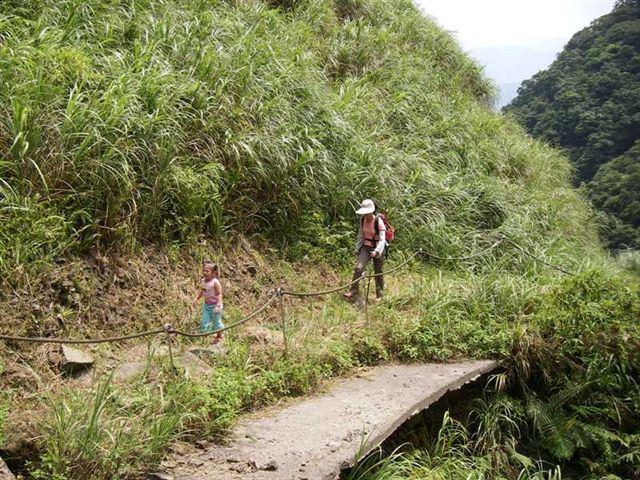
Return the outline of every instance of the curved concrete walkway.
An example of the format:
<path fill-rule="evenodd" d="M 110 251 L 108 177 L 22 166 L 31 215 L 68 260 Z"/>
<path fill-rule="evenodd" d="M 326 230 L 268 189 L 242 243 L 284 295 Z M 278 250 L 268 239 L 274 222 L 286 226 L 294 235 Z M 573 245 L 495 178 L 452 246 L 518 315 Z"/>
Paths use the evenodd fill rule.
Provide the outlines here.
<path fill-rule="evenodd" d="M 352 466 L 355 457 L 367 453 L 379 445 L 405 421 L 436 401 L 448 391 L 457 389 L 481 375 L 497 368 L 494 361 L 470 361 L 461 363 L 382 366 L 372 369 L 359 378 L 350 378 L 337 381 L 328 392 L 320 396 L 308 398 L 288 407 L 246 416 L 233 430 L 227 445 L 217 445 L 194 454 L 174 458 L 167 463 L 174 466 L 156 477 L 176 480 L 224 480 L 239 479 L 262 480 L 327 480 L 339 478 L 340 470 Z"/>

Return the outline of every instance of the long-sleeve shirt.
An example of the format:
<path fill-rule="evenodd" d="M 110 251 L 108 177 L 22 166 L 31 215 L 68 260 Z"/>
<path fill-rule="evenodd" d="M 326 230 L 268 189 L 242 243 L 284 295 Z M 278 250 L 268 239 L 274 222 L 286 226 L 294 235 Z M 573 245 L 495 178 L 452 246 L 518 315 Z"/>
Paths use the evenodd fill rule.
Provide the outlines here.
<path fill-rule="evenodd" d="M 378 223 L 378 238 L 376 241 L 376 246 L 374 250 L 378 256 L 382 254 L 386 245 L 386 228 L 384 222 L 380 216 L 376 215 L 375 219 Z M 360 250 L 364 244 L 364 229 L 363 231 L 364 215 L 360 220 L 358 233 L 356 243 L 356 251 L 360 251 Z"/>

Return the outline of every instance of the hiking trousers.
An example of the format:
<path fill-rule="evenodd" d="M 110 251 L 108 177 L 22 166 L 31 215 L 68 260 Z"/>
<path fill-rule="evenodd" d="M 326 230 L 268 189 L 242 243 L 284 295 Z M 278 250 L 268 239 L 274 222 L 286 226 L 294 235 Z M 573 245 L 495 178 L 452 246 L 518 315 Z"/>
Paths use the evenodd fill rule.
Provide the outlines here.
<path fill-rule="evenodd" d="M 374 248 L 362 246 L 358 254 L 358 258 L 356 266 L 354 270 L 353 281 L 354 281 L 360 278 L 365 270 L 370 260 L 373 260 L 374 272 L 379 275 L 383 271 L 384 253 L 380 256 L 373 258 L 370 257 L 370 253 L 375 250 Z M 384 277 L 381 275 L 375 277 L 376 291 L 376 296 L 381 298 L 384 288 Z M 352 284 L 350 291 L 355 298 L 359 295 L 359 287 L 360 281 L 359 281 Z"/>

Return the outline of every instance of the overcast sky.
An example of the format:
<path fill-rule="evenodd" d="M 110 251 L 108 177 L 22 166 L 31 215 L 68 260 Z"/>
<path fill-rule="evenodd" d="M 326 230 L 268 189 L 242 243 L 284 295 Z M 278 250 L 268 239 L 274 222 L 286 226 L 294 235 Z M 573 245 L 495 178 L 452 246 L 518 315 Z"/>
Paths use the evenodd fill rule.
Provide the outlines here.
<path fill-rule="evenodd" d="M 574 33 L 590 24 L 592 20 L 611 11 L 615 0 L 419 0 L 414 0 L 423 11 L 456 36 L 464 50 L 470 53 L 484 65 L 486 73 L 505 89 L 513 88 L 539 70 L 547 67 Z M 504 91 L 509 97 L 514 93 Z"/>

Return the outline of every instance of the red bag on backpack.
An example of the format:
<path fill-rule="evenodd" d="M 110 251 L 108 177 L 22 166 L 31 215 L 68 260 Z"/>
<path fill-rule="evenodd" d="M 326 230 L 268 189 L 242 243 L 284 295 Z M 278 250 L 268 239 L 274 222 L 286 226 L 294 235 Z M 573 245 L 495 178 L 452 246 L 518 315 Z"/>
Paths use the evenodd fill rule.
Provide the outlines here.
<path fill-rule="evenodd" d="M 387 243 L 390 243 L 395 237 L 395 228 L 391 225 L 389 223 L 387 217 L 385 213 L 381 213 L 377 216 L 382 219 L 386 229 L 385 240 L 386 238 Z M 377 218 L 375 223 L 376 231 L 378 230 L 378 225 Z"/>

